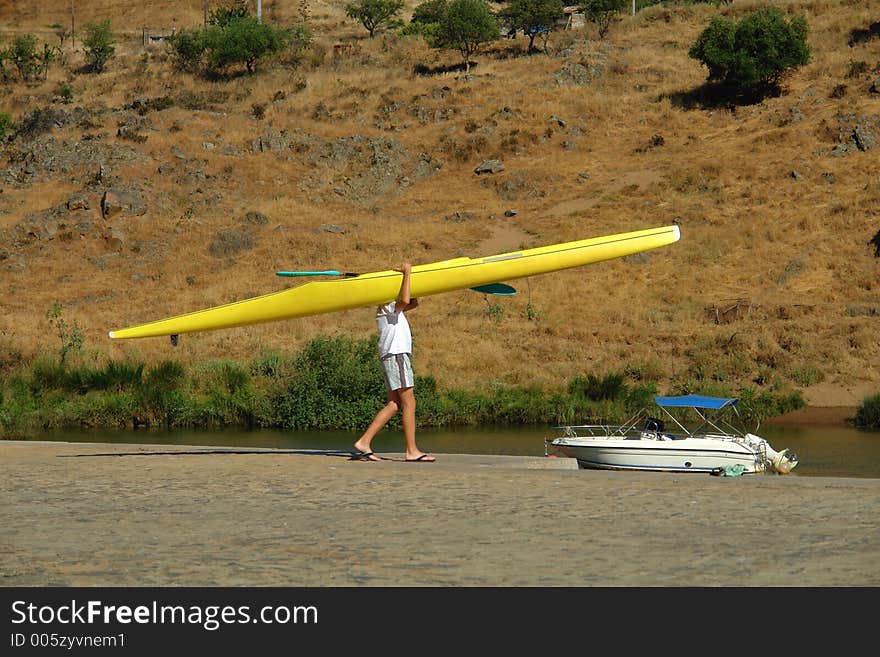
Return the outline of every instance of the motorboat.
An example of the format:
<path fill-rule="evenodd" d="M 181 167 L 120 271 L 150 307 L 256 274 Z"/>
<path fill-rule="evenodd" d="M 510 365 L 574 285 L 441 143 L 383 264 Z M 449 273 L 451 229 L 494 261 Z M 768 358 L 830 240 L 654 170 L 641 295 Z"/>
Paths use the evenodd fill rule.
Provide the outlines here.
<path fill-rule="evenodd" d="M 722 398 L 691 394 L 682 396 L 655 396 L 654 402 L 676 427 L 668 432 L 665 421 L 649 415 L 646 410 L 642 410 L 625 423 L 616 427 L 601 425 L 570 425 L 555 427 L 563 434 L 546 440 L 545 453 L 576 458 L 580 468 L 625 470 L 648 470 L 721 474 L 733 471 L 740 474 L 765 472 L 787 474 L 798 464 L 798 457 L 787 449 L 776 452 L 764 438 L 751 433 L 743 433 L 724 417 L 730 411 L 736 412 L 737 398 Z M 685 416 L 693 417 L 694 429 L 687 429 Z"/>

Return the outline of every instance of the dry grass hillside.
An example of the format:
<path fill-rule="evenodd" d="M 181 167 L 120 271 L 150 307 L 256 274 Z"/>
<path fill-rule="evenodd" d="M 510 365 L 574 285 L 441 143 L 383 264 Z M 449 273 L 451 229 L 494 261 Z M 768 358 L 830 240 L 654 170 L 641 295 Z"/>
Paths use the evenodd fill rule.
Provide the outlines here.
<path fill-rule="evenodd" d="M 430 50 L 422 41 L 386 33 L 371 41 L 335 2 L 310 2 L 308 17 L 316 42 L 297 65 L 288 61 L 221 82 L 176 72 L 162 46 L 143 46 L 143 31 L 200 25 L 203 0 L 149 2 L 82 0 L 75 3 L 77 25 L 109 17 L 118 37 L 117 54 L 102 74 L 83 73 L 81 45 L 65 41 L 65 61 L 50 68 L 46 82 L 0 85 L 0 108 L 20 122 L 35 110 L 51 108 L 65 115 L 37 138 L 16 137 L 0 153 L 0 345 L 28 354 L 57 350 L 60 341 L 45 315 L 57 300 L 67 322 L 83 328 L 86 357 L 178 358 L 190 362 L 223 357 L 248 360 L 263 350 L 296 350 L 316 335 L 372 336 L 374 326 L 370 309 L 183 337 L 174 352 L 166 338 L 111 343 L 108 330 L 277 290 L 292 283 L 274 276 L 275 269 L 335 268 L 362 271 L 501 251 L 679 223 L 682 241 L 656 252 L 520 281 L 516 297 L 491 299 L 467 291 L 426 298 L 413 318 L 417 369 L 445 385 L 483 386 L 492 382 L 559 387 L 578 374 L 628 370 L 634 377 L 659 378 L 663 392 L 721 386 L 880 386 L 880 260 L 868 243 L 880 229 L 880 94 L 870 89 L 880 75 L 880 37 L 848 45 L 849 35 L 880 18 L 862 1 L 774 2 L 808 19 L 813 60 L 786 81 L 783 95 L 736 109 L 697 107 L 691 100 L 707 73 L 686 51 L 716 10 L 710 5 L 650 8 L 618 21 L 603 41 L 591 25 L 552 36 L 549 53 L 525 56 L 525 38 L 498 41 L 476 57 L 470 80 L 457 71 L 417 74 L 417 67 L 439 69 L 457 63 L 457 54 Z M 70 25 L 70 3 L 65 0 L 0 1 L 0 46 L 24 31 L 57 46 L 54 24 Z M 264 17 L 288 23 L 301 20 L 301 2 L 263 0 Z M 109 187 L 128 198 L 124 211 L 104 219 L 99 202 Z M 505 163 L 500 173 L 475 175 L 475 165 L 494 157 Z M 763 3 L 737 0 L 720 11 L 736 16 Z M 56 96 L 62 81 L 73 87 L 73 103 L 61 104 Z"/>

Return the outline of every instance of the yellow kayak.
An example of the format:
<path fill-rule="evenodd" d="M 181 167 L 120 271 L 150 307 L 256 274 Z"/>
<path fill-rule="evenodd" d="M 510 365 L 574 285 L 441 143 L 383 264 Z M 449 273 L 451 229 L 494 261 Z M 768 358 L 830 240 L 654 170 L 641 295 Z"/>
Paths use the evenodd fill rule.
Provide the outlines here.
<path fill-rule="evenodd" d="M 396 298 L 400 289 L 402 274 L 392 269 L 332 280 L 318 281 L 249 299 L 109 332 L 111 338 L 122 339 L 172 335 L 248 325 L 327 313 L 390 302 Z M 480 258 L 461 258 L 413 266 L 411 277 L 411 296 L 419 297 L 450 291 L 469 288 L 571 268 L 637 253 L 671 244 L 680 239 L 679 226 L 669 226 L 552 245 Z"/>

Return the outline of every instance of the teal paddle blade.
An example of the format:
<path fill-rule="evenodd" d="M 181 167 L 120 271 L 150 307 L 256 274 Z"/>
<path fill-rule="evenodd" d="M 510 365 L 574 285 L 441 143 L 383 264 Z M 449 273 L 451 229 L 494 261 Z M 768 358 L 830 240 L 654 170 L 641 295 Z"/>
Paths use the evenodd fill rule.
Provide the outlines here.
<path fill-rule="evenodd" d="M 277 271 L 275 272 L 277 276 L 289 277 L 304 276 L 341 276 L 340 272 L 336 270 L 325 270 L 323 271 Z"/>
<path fill-rule="evenodd" d="M 501 283 L 494 283 L 470 288 L 471 290 L 487 294 L 502 296 L 508 296 L 515 295 L 516 291 L 512 286 Z"/>

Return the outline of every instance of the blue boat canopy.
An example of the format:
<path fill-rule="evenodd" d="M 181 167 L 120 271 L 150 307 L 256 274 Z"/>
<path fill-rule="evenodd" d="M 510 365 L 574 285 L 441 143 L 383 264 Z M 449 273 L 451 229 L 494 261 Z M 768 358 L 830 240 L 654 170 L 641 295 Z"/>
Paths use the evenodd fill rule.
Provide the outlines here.
<path fill-rule="evenodd" d="M 736 398 L 721 398 L 692 394 L 690 395 L 665 397 L 661 396 L 657 396 L 653 399 L 657 405 L 661 407 L 685 407 L 718 410 L 735 404 L 739 400 Z"/>

